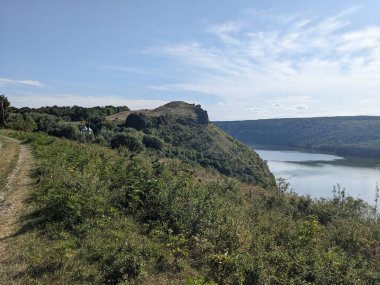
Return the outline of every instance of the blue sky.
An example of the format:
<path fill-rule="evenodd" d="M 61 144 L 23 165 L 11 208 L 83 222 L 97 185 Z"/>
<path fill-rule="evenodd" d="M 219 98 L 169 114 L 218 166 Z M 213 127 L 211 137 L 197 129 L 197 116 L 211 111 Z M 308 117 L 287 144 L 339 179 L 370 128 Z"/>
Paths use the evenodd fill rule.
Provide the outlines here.
<path fill-rule="evenodd" d="M 0 0 L 0 93 L 5 93 L 14 106 L 77 105 L 89 106 L 102 105 L 127 105 L 133 109 L 152 108 L 173 100 L 182 100 L 192 103 L 199 103 L 208 111 L 212 120 L 226 120 L 343 115 L 380 115 L 380 1 L 321 0 L 317 1 L 295 0 L 291 1 L 193 0 L 78 1 L 70 0 L 42 1 Z"/>

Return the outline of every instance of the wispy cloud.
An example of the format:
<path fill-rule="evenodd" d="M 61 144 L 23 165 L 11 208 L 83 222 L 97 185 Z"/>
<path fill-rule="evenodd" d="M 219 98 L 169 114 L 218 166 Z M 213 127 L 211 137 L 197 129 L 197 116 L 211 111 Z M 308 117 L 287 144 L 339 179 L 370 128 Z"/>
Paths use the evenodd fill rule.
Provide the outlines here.
<path fill-rule="evenodd" d="M 6 78 L 1 78 L 0 76 L 0 86 L 13 85 L 24 85 L 36 87 L 45 87 L 45 85 L 39 81 L 33 80 L 18 80 Z"/>
<path fill-rule="evenodd" d="M 356 103 L 363 99 L 373 102 L 379 98 L 380 83 L 379 79 L 380 69 L 380 26 L 373 25 L 354 29 L 351 24 L 351 16 L 361 7 L 355 6 L 328 17 L 305 17 L 301 15 L 280 15 L 265 11 L 250 10 L 248 14 L 258 16 L 260 21 L 269 21 L 276 19 L 278 25 L 258 29 L 254 16 L 212 25 L 206 28 L 207 33 L 213 37 L 215 41 L 203 41 L 192 39 L 186 42 L 171 43 L 149 50 L 154 54 L 164 56 L 183 68 L 187 75 L 182 81 L 152 87 L 156 89 L 170 91 L 185 91 L 217 95 L 225 102 L 233 102 L 237 100 L 249 106 L 258 101 L 260 106 L 280 110 L 280 103 L 289 116 L 296 112 L 321 112 L 326 109 L 323 105 L 329 104 L 331 108 L 344 108 L 345 112 L 355 109 Z M 292 96 L 306 96 L 311 99 L 306 102 L 298 102 L 286 101 Z M 284 98 L 277 102 L 272 102 L 275 97 Z M 360 112 L 367 112 L 364 108 Z"/>
<path fill-rule="evenodd" d="M 269 113 L 269 111 L 265 109 L 261 108 L 254 107 L 252 108 L 246 108 L 245 111 L 256 113 Z"/>
<path fill-rule="evenodd" d="M 244 25 L 243 23 L 235 21 L 230 21 L 232 22 L 226 22 L 221 24 L 213 25 L 207 28 L 206 31 L 211 33 L 215 35 L 222 41 L 225 43 L 230 44 L 239 44 L 239 41 L 235 38 L 233 34 L 235 34 L 239 32 L 243 29 Z"/>

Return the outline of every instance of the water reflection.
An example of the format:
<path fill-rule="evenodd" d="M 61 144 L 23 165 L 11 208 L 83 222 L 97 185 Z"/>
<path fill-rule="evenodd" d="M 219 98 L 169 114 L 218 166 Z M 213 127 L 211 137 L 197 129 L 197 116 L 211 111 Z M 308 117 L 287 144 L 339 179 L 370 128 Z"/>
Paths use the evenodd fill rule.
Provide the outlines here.
<path fill-rule="evenodd" d="M 380 160 L 341 157 L 333 155 L 320 153 L 311 153 L 299 150 L 265 148 L 261 147 L 253 147 L 262 158 L 267 161 L 270 169 L 278 179 L 280 177 L 288 179 L 293 190 L 300 194 L 307 194 L 313 197 L 332 197 L 332 192 L 333 186 L 339 183 L 351 196 L 362 199 L 373 204 L 376 182 L 380 182 Z"/>

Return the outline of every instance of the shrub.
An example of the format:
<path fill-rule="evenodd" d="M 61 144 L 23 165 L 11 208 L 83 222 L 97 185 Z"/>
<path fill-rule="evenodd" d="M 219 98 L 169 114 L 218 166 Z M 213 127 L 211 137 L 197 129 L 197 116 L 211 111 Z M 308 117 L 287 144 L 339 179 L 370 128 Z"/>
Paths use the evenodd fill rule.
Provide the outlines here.
<path fill-rule="evenodd" d="M 135 152 L 140 152 L 145 149 L 141 141 L 135 136 L 127 134 L 121 133 L 112 137 L 111 142 L 111 147 L 114 148 L 118 148 L 122 146 L 123 146 L 127 147 L 130 151 Z"/>
<path fill-rule="evenodd" d="M 33 131 L 37 129 L 37 124 L 29 114 L 23 114 L 11 113 L 9 116 L 9 120 L 7 126 L 8 127 L 15 130 L 28 131 Z"/>
<path fill-rule="evenodd" d="M 150 126 L 150 122 L 148 118 L 143 114 L 141 114 L 133 113 L 129 115 L 126 120 L 125 125 L 127 127 L 133 128 L 137 130 L 141 130 Z"/>
<path fill-rule="evenodd" d="M 163 141 L 157 137 L 150 135 L 144 135 L 143 139 L 143 143 L 145 146 L 145 147 L 154 149 L 159 150 L 161 150 L 163 146 Z"/>

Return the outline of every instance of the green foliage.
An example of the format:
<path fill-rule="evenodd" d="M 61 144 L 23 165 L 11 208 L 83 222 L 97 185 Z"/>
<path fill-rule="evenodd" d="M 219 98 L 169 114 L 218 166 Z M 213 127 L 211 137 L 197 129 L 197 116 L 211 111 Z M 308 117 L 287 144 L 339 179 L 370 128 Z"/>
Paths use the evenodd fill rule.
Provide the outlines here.
<path fill-rule="evenodd" d="M 163 147 L 163 141 L 157 137 L 156 136 L 148 135 L 144 135 L 143 138 L 143 143 L 145 147 L 154 149 L 159 150 L 161 150 Z"/>
<path fill-rule="evenodd" d="M 23 114 L 11 113 L 9 116 L 8 120 L 7 127 L 15 130 L 26 131 L 33 131 L 37 129 L 37 124 L 29 114 Z"/>
<path fill-rule="evenodd" d="M 33 108 L 26 107 L 17 109 L 13 107 L 11 112 L 24 114 L 25 113 L 35 113 L 51 115 L 58 117 L 66 121 L 77 121 L 90 120 L 101 117 L 101 118 L 121 112 L 130 110 L 125 106 L 113 107 L 115 106 L 96 107 L 84 108 L 86 107 L 74 106 L 70 107 L 68 106 L 62 107 L 54 106 L 49 107 Z"/>
<path fill-rule="evenodd" d="M 124 124 L 117 125 L 106 120 L 104 114 L 112 114 L 117 111 L 122 111 L 126 108 L 108 106 L 104 107 L 84 108 L 76 106 L 72 107 L 44 107 L 36 109 L 26 108 L 17 109 L 13 107 L 12 120 L 8 127 L 16 130 L 44 132 L 51 135 L 89 143 L 94 142 L 104 146 L 110 146 L 114 148 L 124 147 L 130 151 L 137 153 L 144 151 L 145 147 L 149 149 L 154 149 L 159 156 L 171 158 L 176 157 L 187 163 L 197 163 L 204 167 L 213 168 L 227 176 L 236 177 L 243 181 L 269 188 L 275 186 L 275 181 L 267 166 L 256 153 L 224 133 L 209 122 L 207 112 L 198 105 L 190 104 L 183 102 L 171 102 L 150 112 L 146 110 L 142 113 L 129 113 Z M 79 124 L 70 121 L 86 120 L 86 124 L 92 128 L 95 133 L 87 134 L 79 131 Z"/>
<path fill-rule="evenodd" d="M 3 127 L 7 124 L 7 119 L 8 121 L 10 103 L 7 97 L 4 96 L 6 95 L 0 95 L 0 126 L 4 126 Z"/>
<path fill-rule="evenodd" d="M 123 157 L 122 152 L 89 144 L 82 144 L 38 134 L 19 133 L 13 135 L 30 143 L 33 147 L 37 162 L 35 190 L 31 198 L 33 214 L 25 218 L 28 237 L 22 251 L 27 259 L 27 269 L 16 278 L 23 278 L 21 284 L 43 284 L 49 282 L 55 284 L 150 284 L 154 281 L 163 284 L 169 280 L 179 284 L 270 284 L 378 284 L 380 280 L 379 265 L 380 227 L 373 219 L 373 209 L 362 201 L 353 199 L 337 187 L 333 198 L 316 200 L 283 191 L 257 189 L 246 194 L 241 191 L 239 182 L 231 179 L 206 182 L 200 182 L 194 176 L 192 168 L 177 160 L 160 161 L 158 157 L 142 153 L 132 156 Z"/>
<path fill-rule="evenodd" d="M 131 113 L 127 118 L 125 124 L 126 127 L 133 128 L 137 130 L 141 130 L 149 127 L 150 125 L 150 120 L 143 114 L 135 113 Z"/>
<path fill-rule="evenodd" d="M 139 138 L 133 135 L 129 134 L 121 133 L 119 133 L 112 137 L 111 142 L 111 147 L 114 148 L 125 147 L 132 152 L 141 152 L 144 148 L 144 146 Z"/>
<path fill-rule="evenodd" d="M 166 156 L 178 157 L 185 161 L 194 161 L 205 167 L 211 167 L 228 176 L 236 177 L 243 181 L 266 187 L 274 187 L 275 183 L 273 177 L 264 161 L 253 151 L 228 135 L 212 124 L 204 125 L 188 125 L 175 121 L 170 124 L 163 125 L 157 128 L 153 128 L 153 133 L 160 137 L 166 142 L 170 142 L 171 146 L 166 152 Z"/>
<path fill-rule="evenodd" d="M 188 279 L 187 277 L 186 284 L 189 285 L 216 285 L 218 284 L 212 281 L 206 281 L 206 279 L 202 277 L 201 278 L 197 278 L 189 277 Z"/>
<path fill-rule="evenodd" d="M 228 133 L 240 140 L 248 144 L 260 144 L 278 146 L 294 147 L 332 152 L 341 155 L 375 158 L 380 158 L 380 117 L 360 116 L 354 116 L 352 117 L 335 117 L 313 118 L 275 119 L 228 122 L 216 122 L 216 124 Z"/>

